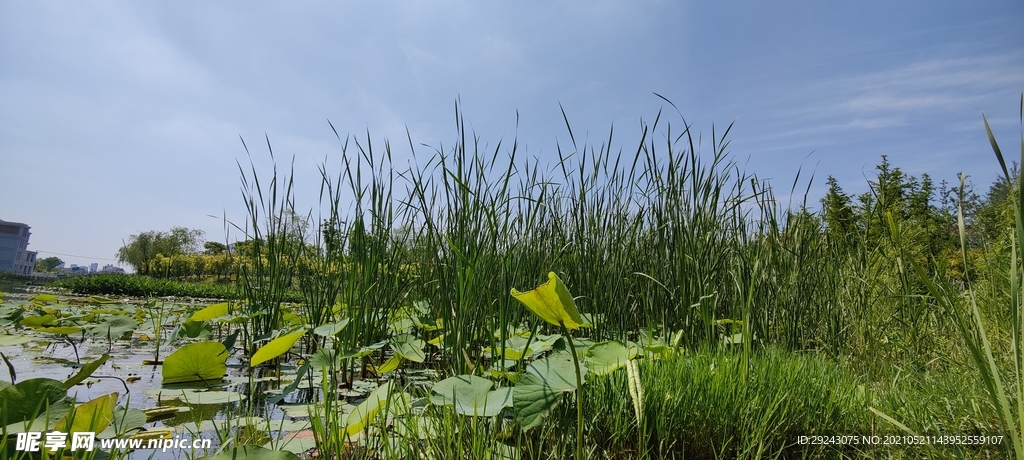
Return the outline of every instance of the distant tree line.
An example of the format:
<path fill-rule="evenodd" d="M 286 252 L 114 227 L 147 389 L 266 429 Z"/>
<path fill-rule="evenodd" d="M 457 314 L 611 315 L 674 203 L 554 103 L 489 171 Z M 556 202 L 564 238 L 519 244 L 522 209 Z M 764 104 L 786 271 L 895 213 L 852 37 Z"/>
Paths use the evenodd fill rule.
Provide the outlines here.
<path fill-rule="evenodd" d="M 1004 177 L 997 178 L 984 196 L 977 194 L 969 181 L 961 191 L 959 183 L 952 185 L 945 181 L 936 186 L 927 173 L 919 178 L 905 173 L 882 156 L 882 160 L 875 168 L 875 178 L 869 181 L 869 191 L 855 196 L 844 192 L 833 176 L 827 178 L 828 191 L 821 201 L 822 207 L 819 215 L 823 222 L 826 239 L 840 252 L 847 253 L 870 250 L 888 252 L 894 257 L 898 249 L 900 257 L 918 260 L 922 266 L 938 268 L 945 271 L 944 275 L 951 278 L 965 279 L 980 260 L 990 260 L 1004 250 L 997 242 L 1006 241 L 1014 224 L 1010 186 Z M 967 267 L 960 255 L 960 238 L 957 221 L 962 208 L 968 253 Z M 1011 172 L 1014 182 L 1020 169 L 1015 165 Z"/>
<path fill-rule="evenodd" d="M 204 234 L 203 230 L 174 227 L 167 232 L 157 231 L 149 231 L 131 235 L 117 254 L 118 260 L 133 267 L 136 273 L 157 278 L 173 278 L 182 279 L 189 278 L 202 279 L 213 276 L 220 280 L 231 278 L 234 273 L 234 263 L 232 255 L 228 253 L 227 246 L 223 243 L 204 241 Z"/>

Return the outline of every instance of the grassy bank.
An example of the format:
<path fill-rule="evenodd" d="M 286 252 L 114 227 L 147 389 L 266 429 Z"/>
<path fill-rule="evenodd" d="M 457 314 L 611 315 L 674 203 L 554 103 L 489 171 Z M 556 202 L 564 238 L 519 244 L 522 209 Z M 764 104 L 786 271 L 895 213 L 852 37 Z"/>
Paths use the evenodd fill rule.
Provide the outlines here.
<path fill-rule="evenodd" d="M 97 274 L 93 275 L 70 277 L 49 282 L 49 286 L 64 289 L 72 293 L 85 295 L 149 297 L 165 297 L 169 296 L 211 299 L 238 299 L 242 297 L 235 285 L 230 283 L 188 282 L 154 278 L 138 275 L 114 274 Z M 300 298 L 293 293 L 284 300 L 288 301 L 296 301 Z"/>

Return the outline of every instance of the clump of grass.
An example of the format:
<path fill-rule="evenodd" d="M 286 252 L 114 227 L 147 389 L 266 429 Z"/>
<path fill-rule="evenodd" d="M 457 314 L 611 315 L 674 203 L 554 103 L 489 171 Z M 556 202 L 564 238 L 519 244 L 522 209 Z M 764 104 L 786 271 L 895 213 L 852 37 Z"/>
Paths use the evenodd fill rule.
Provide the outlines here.
<path fill-rule="evenodd" d="M 247 208 L 248 218 L 244 228 L 239 228 L 252 243 L 248 256 L 239 267 L 239 285 L 246 301 L 247 312 L 250 317 L 251 336 L 260 337 L 268 335 L 280 327 L 284 293 L 291 287 L 293 274 L 304 239 L 302 217 L 296 214 L 294 191 L 294 169 L 287 175 L 279 175 L 275 161 L 269 181 L 262 185 L 250 156 L 251 178 L 239 163 L 243 197 Z M 273 151 L 268 138 L 267 145 L 273 160 Z"/>
<path fill-rule="evenodd" d="M 658 360 L 641 360 L 639 367 L 640 381 L 644 389 L 643 416 L 645 433 L 638 437 L 632 402 L 628 394 L 627 373 L 617 373 L 590 382 L 588 440 L 602 458 L 794 458 L 844 454 L 837 446 L 798 445 L 799 436 L 870 434 L 865 401 L 855 379 L 838 366 L 814 354 L 798 354 L 774 348 L 751 356 L 746 369 L 741 354 L 723 350 L 698 352 L 691 355 L 670 355 Z M 645 439 L 645 444 L 637 445 L 638 439 Z"/>

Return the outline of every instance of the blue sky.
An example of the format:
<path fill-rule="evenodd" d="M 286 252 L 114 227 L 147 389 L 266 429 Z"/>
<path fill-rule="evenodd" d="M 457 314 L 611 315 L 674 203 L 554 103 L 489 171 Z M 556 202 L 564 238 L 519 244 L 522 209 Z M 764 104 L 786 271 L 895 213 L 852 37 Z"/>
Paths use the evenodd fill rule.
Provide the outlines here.
<path fill-rule="evenodd" d="M 640 119 L 651 120 L 661 107 L 675 114 L 654 92 L 671 99 L 694 128 L 706 133 L 734 122 L 729 151 L 747 171 L 773 180 L 780 193 L 787 192 L 798 168 L 817 174 L 811 197 L 824 193 L 824 177 L 834 174 L 849 193 L 866 190 L 865 178 L 883 154 L 908 173 L 952 181 L 965 171 L 983 193 L 999 169 L 986 140 L 980 116 L 984 110 L 1007 151 L 1014 152 L 1020 139 L 1018 113 L 1024 73 L 1024 2 L 745 2 L 575 1 L 553 2 L 23 2 L 0 0 L 0 218 L 32 225 L 31 249 L 74 263 L 108 263 L 129 234 L 178 226 L 203 229 L 208 240 L 225 241 L 221 215 L 240 221 L 244 218 L 236 160 L 248 161 L 238 137 L 246 139 L 260 168 L 267 168 L 264 134 L 268 135 L 280 161 L 295 156 L 300 208 L 315 204 L 319 161 L 340 151 L 327 119 L 342 132 L 389 140 L 404 154 L 406 126 L 416 143 L 450 145 L 454 139 L 454 100 L 460 98 L 467 119 L 486 144 L 513 137 L 518 110 L 520 140 L 529 155 L 548 162 L 568 139 L 558 104 L 565 108 L 576 135 L 601 143 L 613 124 L 620 147 L 633 149 Z"/>

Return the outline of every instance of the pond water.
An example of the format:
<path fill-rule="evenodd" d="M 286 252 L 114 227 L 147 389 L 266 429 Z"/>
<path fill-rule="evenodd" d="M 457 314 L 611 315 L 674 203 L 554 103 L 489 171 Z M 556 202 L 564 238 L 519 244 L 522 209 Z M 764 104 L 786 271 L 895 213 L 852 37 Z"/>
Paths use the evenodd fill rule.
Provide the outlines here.
<path fill-rule="evenodd" d="M 91 306 L 87 299 L 70 299 L 62 297 L 57 304 L 39 305 L 31 304 L 32 293 L 23 294 L 9 293 L 0 302 L 0 349 L 10 366 L 0 366 L 0 380 L 21 382 L 35 378 L 46 378 L 64 381 L 77 373 L 81 365 L 108 353 L 109 359 L 86 380 L 67 391 L 80 404 L 113 393 L 118 393 L 117 405 L 132 409 L 176 408 L 167 410 L 169 418 L 147 422 L 141 429 L 148 431 L 170 430 L 178 439 L 210 439 L 210 451 L 171 449 L 166 452 L 143 449 L 132 452 L 127 458 L 167 459 L 192 458 L 214 453 L 223 439 L 245 437 L 248 443 L 262 444 L 299 453 L 312 447 L 308 410 L 305 401 L 317 395 L 317 381 L 308 382 L 286 397 L 280 405 L 267 402 L 266 397 L 278 392 L 295 378 L 295 366 L 282 365 L 281 376 L 265 375 L 249 375 L 250 368 L 241 362 L 237 352 L 227 360 L 227 378 L 210 388 L 204 385 L 166 387 L 162 385 L 162 367 L 151 362 L 156 356 L 156 329 L 148 318 L 150 311 L 143 313 L 144 303 L 138 299 L 117 299 L 115 303 Z M 33 329 L 9 320 L 12 310 L 38 310 L 24 315 L 44 313 L 43 308 L 74 318 L 92 310 L 107 312 L 77 323 L 94 323 L 109 316 L 133 316 L 143 320 L 116 340 L 103 334 L 74 333 L 65 335 L 45 333 L 46 327 Z M 198 309 L 202 305 L 189 305 L 169 299 L 160 305 L 166 312 L 161 328 L 160 360 L 165 358 L 188 340 L 171 340 L 188 312 Z M 61 317 L 61 325 L 72 324 Z M 204 340 L 220 340 L 215 335 Z M 270 369 L 256 369 L 266 374 Z M 16 375 L 9 375 L 11 367 Z"/>

